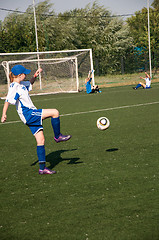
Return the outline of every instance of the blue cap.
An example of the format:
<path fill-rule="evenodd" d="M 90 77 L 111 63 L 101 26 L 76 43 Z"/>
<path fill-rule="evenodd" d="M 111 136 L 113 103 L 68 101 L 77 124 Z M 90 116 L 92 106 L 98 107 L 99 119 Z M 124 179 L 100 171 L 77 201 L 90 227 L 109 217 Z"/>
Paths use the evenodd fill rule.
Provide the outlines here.
<path fill-rule="evenodd" d="M 25 68 L 24 66 L 20 65 L 15 65 L 11 70 L 12 73 L 16 76 L 20 74 L 28 74 L 32 71 L 30 70 Z"/>

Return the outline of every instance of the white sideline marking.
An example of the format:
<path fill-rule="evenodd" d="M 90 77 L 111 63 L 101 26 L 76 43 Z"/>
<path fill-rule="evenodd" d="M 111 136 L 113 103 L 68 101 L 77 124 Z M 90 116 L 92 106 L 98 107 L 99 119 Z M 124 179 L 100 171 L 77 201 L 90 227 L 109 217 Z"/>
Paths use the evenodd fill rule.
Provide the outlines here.
<path fill-rule="evenodd" d="M 117 107 L 102 109 L 88 111 L 84 112 L 80 112 L 72 113 L 64 114 L 60 115 L 60 117 L 69 116 L 84 114 L 99 112 L 106 111 L 121 109 L 129 108 L 134 107 L 146 106 L 148 105 L 159 104 L 159 102 L 153 102 L 149 103 L 145 103 L 141 104 L 130 105 Z M 12 121 L 10 122 L 0 123 L 0 125 L 4 125 L 9 124 L 22 122 L 20 121 Z"/>
<path fill-rule="evenodd" d="M 19 121 L 14 121 L 2 123 L 0 123 L 0 125 L 4 125 L 13 123 L 17 123 L 21 122 L 22 124 L 22 121 L 18 120 Z"/>
<path fill-rule="evenodd" d="M 70 116 L 74 115 L 83 114 L 92 113 L 104 111 L 108 111 L 112 110 L 121 109 L 135 107 L 144 106 L 148 105 L 159 104 L 159 102 L 154 102 L 150 103 L 146 103 L 142 104 L 130 105 L 118 107 L 109 108 L 103 109 L 93 110 L 85 112 L 80 112 L 67 114 L 59 115 L 62 116 L 68 116 L 72 115 Z"/>

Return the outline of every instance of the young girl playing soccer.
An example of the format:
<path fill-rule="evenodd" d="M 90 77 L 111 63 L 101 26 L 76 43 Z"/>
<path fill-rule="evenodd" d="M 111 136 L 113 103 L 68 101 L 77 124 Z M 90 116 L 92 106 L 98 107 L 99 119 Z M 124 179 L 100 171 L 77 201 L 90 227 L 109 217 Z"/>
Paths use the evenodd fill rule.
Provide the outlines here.
<path fill-rule="evenodd" d="M 140 87 L 144 87 L 142 88 L 147 89 L 151 88 L 151 79 L 150 75 L 147 74 L 147 72 L 145 72 L 146 78 L 141 77 L 139 78 L 145 80 L 145 84 L 141 82 L 135 87 L 132 88 L 135 89 L 135 90 L 139 88 Z"/>
<path fill-rule="evenodd" d="M 60 129 L 60 122 L 59 113 L 57 109 L 37 109 L 32 102 L 28 92 L 32 89 L 32 86 L 36 78 L 43 69 L 40 68 L 36 71 L 33 78 L 29 81 L 24 81 L 27 73 L 28 74 L 32 71 L 28 69 L 21 65 L 15 65 L 11 70 L 9 77 L 11 81 L 10 87 L 4 105 L 1 120 L 2 124 L 6 121 L 7 117 L 7 111 L 10 104 L 16 105 L 16 109 L 20 118 L 30 129 L 32 133 L 35 137 L 37 144 L 37 154 L 39 162 L 39 174 L 52 174 L 57 173 L 45 167 L 46 160 L 45 157 L 45 140 L 44 136 L 43 131 L 42 121 L 47 118 L 51 117 L 51 122 L 55 136 L 54 139 L 57 143 L 60 142 L 69 140 L 71 137 L 71 135 L 67 135 L 65 136 L 61 134 Z"/>
<path fill-rule="evenodd" d="M 98 85 L 92 86 L 91 85 L 92 78 L 92 74 L 94 70 L 90 71 L 89 70 L 88 76 L 85 80 L 86 91 L 87 93 L 88 94 L 97 92 L 101 93 L 101 92 L 98 87 Z"/>

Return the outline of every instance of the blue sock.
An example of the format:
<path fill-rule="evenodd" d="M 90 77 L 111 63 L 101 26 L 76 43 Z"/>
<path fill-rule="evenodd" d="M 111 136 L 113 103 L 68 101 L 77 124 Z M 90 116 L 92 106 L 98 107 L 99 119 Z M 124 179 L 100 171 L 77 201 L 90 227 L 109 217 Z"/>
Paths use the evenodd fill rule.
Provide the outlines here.
<path fill-rule="evenodd" d="M 60 117 L 56 117 L 58 118 L 51 118 L 51 122 L 53 129 L 56 140 L 59 136 L 60 134 Z"/>
<path fill-rule="evenodd" d="M 43 145 L 39 146 L 37 146 L 37 155 L 38 157 L 40 170 L 44 170 L 45 166 L 45 161 L 46 163 L 45 156 L 45 146 Z"/>
<path fill-rule="evenodd" d="M 143 85 L 139 84 L 136 86 L 136 90 L 137 89 Z"/>

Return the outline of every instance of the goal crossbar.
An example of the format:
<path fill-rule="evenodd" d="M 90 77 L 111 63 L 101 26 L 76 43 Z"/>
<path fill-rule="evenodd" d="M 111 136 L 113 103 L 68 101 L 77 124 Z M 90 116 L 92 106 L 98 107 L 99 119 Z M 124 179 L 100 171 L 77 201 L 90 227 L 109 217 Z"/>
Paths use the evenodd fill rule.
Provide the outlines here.
<path fill-rule="evenodd" d="M 47 51 L 37 52 L 39 53 L 35 52 L 23 52 L 7 53 L 0 53 L 0 56 L 4 56 L 15 55 L 35 55 L 40 54 L 38 55 L 45 54 L 50 54 L 61 53 L 65 53 L 70 52 L 68 53 L 75 52 L 81 52 L 92 51 L 92 49 L 77 49 L 73 50 L 67 50 L 51 51 Z"/>
<path fill-rule="evenodd" d="M 12 64 L 16 63 L 27 62 L 25 63 L 30 62 L 45 62 L 59 60 L 55 63 L 58 63 L 60 60 L 65 61 L 73 59 L 76 59 L 76 57 L 66 57 L 64 58 L 56 58 L 42 59 L 35 59 L 21 60 L 9 61 L 3 61 L 2 63 L 3 67 L 5 63 L 8 62 L 9 64 L 13 63 Z"/>

